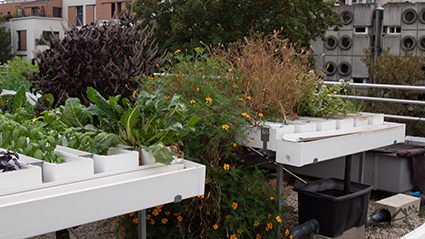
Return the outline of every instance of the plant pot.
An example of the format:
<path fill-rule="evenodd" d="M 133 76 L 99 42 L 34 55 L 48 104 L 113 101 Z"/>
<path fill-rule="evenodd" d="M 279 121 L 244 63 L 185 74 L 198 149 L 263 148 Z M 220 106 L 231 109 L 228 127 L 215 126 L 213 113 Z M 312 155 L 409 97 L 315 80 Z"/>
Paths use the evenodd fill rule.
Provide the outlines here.
<path fill-rule="evenodd" d="M 367 217 L 369 199 L 373 186 L 351 182 L 351 190 L 349 195 L 343 195 L 344 187 L 344 181 L 337 179 L 331 178 L 329 179 L 319 180 L 296 187 L 292 190 L 298 192 L 298 201 L 299 225 L 311 219 L 316 219 L 319 223 L 320 227 L 318 234 L 330 237 L 336 237 L 342 235 L 344 231 L 354 227 L 358 227 L 365 224 Z"/>
<path fill-rule="evenodd" d="M 93 159 L 91 158 L 80 157 L 61 151 L 61 149 L 66 147 L 60 146 L 55 147 L 55 153 L 63 158 L 65 162 L 59 164 L 46 162 L 45 160 L 43 163 L 43 181 L 46 182 L 56 181 L 68 179 L 73 179 L 86 176 L 93 175 L 94 173 L 94 166 Z"/>
<path fill-rule="evenodd" d="M 23 188 L 31 186 L 40 185 L 42 182 L 42 168 L 28 164 L 25 161 L 26 158 L 32 158 L 30 157 L 19 154 L 19 158 L 18 162 L 19 162 L 22 168 L 12 171 L 4 172 L 0 172 L 0 182 L 4 182 L 0 184 L 0 192 L 10 190 Z"/>
<path fill-rule="evenodd" d="M 79 150 L 73 149 L 68 147 L 58 146 L 56 149 L 61 152 L 69 154 L 75 157 L 83 157 L 87 158 L 88 157 L 93 159 L 94 167 L 94 173 L 98 173 L 109 172 L 123 169 L 134 168 L 139 166 L 138 160 L 139 156 L 137 152 L 133 151 L 126 150 L 121 148 L 111 147 L 108 151 L 108 155 L 100 155 L 94 154 Z"/>

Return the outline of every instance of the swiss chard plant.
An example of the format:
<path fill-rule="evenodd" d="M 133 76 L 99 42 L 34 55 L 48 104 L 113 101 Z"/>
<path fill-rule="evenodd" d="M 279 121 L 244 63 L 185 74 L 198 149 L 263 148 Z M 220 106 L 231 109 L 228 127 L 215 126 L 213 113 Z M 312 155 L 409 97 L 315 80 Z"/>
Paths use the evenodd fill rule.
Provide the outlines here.
<path fill-rule="evenodd" d="M 9 151 L 0 151 L 0 170 L 3 170 L 0 172 L 4 172 L 17 170 L 17 168 L 21 169 L 21 166 L 19 162 L 18 163 L 19 156 L 17 153 Z"/>
<path fill-rule="evenodd" d="M 173 159 L 174 154 L 166 147 L 177 143 L 181 137 L 194 130 L 193 126 L 201 119 L 195 116 L 187 120 L 187 109 L 180 96 L 176 95 L 171 97 L 167 95 L 167 92 L 163 83 L 159 83 L 156 91 L 150 93 L 143 91 L 136 96 L 137 91 L 133 93 L 134 97 L 134 103 L 124 97 L 121 101 L 121 96 L 109 97 L 109 100 L 105 99 L 99 92 L 92 88 L 88 88 L 87 96 L 93 103 L 90 107 L 86 107 L 80 103 L 77 99 L 68 99 L 65 106 L 61 107 L 62 116 L 62 120 L 68 124 L 80 128 L 84 128 L 86 132 L 97 132 L 93 143 L 92 150 L 96 152 L 104 152 L 109 148 L 121 144 L 131 146 L 137 146 L 141 147 L 147 151 L 151 151 L 157 162 L 166 164 L 170 164 Z"/>

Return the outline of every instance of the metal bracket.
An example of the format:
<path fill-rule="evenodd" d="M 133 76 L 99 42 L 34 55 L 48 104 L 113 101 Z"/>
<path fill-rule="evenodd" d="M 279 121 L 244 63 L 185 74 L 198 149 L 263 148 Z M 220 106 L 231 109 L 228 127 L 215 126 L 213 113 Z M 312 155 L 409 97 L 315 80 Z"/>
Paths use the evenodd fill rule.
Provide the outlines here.
<path fill-rule="evenodd" d="M 78 157 L 91 158 L 93 158 L 94 153 L 90 153 L 92 154 L 88 154 L 78 155 Z"/>
<path fill-rule="evenodd" d="M 270 128 L 264 127 L 262 127 L 261 130 L 261 139 L 263 143 L 263 153 L 266 157 L 267 158 L 268 158 L 267 147 L 267 142 L 269 142 L 270 134 Z"/>
<path fill-rule="evenodd" d="M 174 203 L 178 203 L 182 201 L 182 196 L 180 195 L 176 195 L 174 199 Z"/>

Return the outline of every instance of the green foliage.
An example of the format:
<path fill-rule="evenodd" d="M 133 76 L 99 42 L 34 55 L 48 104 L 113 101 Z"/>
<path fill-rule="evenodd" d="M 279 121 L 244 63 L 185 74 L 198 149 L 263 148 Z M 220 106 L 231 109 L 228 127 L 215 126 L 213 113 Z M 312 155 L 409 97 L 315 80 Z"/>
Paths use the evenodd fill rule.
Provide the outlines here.
<path fill-rule="evenodd" d="M 16 94 L 15 96 L 9 99 L 14 110 L 10 113 L 0 114 L 0 131 L 1 136 L 0 147 L 19 153 L 49 162 L 54 162 L 58 163 L 63 162 L 63 159 L 54 152 L 55 147 L 62 144 L 62 137 L 59 133 L 62 126 L 58 120 L 60 118 L 52 111 L 45 111 L 42 116 L 35 118 L 32 111 L 32 107 L 26 100 L 24 88 L 22 87 Z"/>
<path fill-rule="evenodd" d="M 20 58 L 21 57 L 16 57 L 12 60 L 7 61 L 6 65 L 0 70 L 0 80 L 2 84 L 0 88 L 10 90 L 17 91 L 23 86 L 25 89 L 28 93 L 30 88 L 29 77 L 29 73 L 38 71 L 38 65 L 32 65 L 31 62 Z"/>
<path fill-rule="evenodd" d="M 13 55 L 11 51 L 11 46 L 10 31 L 4 26 L 0 25 L 0 65 L 1 65 L 5 63 L 9 60 L 12 59 Z M 1 69 L 0 71 L 0 77 L 1 75 Z M 0 23 L 2 22 L 0 18 Z"/>
<path fill-rule="evenodd" d="M 418 85 L 418 81 L 424 79 L 424 73 L 422 69 L 425 63 L 425 56 L 416 56 L 409 52 L 405 52 L 404 54 L 396 55 L 389 54 L 389 48 L 383 50 L 382 55 L 375 59 L 372 59 L 372 49 L 365 50 L 365 56 L 361 60 L 365 63 L 369 70 L 369 76 L 372 82 L 380 84 L 407 85 Z M 395 115 L 411 116 L 418 117 L 423 117 L 424 115 L 423 107 L 418 105 L 405 104 L 386 102 L 370 101 L 365 103 L 365 111 Z M 423 99 L 423 92 L 410 90 L 390 89 L 379 89 L 373 88 L 368 90 L 367 96 L 376 97 L 381 97 L 399 99 L 404 99 L 419 100 Z M 402 123 L 406 123 L 406 131 L 408 135 L 425 136 L 423 125 L 416 122 L 408 121 L 396 121 Z"/>
<path fill-rule="evenodd" d="M 133 94 L 135 99 L 131 102 L 125 98 L 120 102 L 121 96 L 109 97 L 108 101 L 97 91 L 89 87 L 87 93 L 89 99 L 94 103 L 89 107 L 83 106 L 77 98 L 71 98 L 66 101 L 65 106 L 61 106 L 62 120 L 68 127 L 74 127 L 95 136 L 92 143 L 92 153 L 106 152 L 108 148 L 121 144 L 141 147 L 148 151 L 151 151 L 157 162 L 168 164 L 173 160 L 173 153 L 166 147 L 174 144 L 188 133 L 194 130 L 193 126 L 199 119 L 196 115 L 187 120 L 187 109 L 180 97 L 176 95 L 169 97 L 163 84 L 158 83 L 158 88 L 154 93 L 150 93 L 143 91 L 136 96 L 136 90 Z M 68 138 L 68 134 L 64 134 L 71 143 L 70 147 L 75 147 L 74 143 L 77 139 L 72 135 L 73 138 Z M 90 139 L 84 142 L 86 145 Z M 75 146 L 80 146 L 80 143 Z"/>
<path fill-rule="evenodd" d="M 281 213 L 289 208 L 283 207 L 279 213 L 278 206 L 278 198 L 267 183 L 265 172 L 261 171 L 256 168 L 234 167 L 227 164 L 220 166 L 209 166 L 207 170 L 206 186 L 206 194 L 196 198 L 185 200 L 180 203 L 160 206 L 147 210 L 147 238 L 227 238 L 232 235 L 242 238 L 271 238 L 276 237 L 276 226 L 284 226 L 285 221 Z M 130 213 L 117 218 L 114 222 L 120 226 L 115 234 L 120 238 L 137 238 L 137 224 L 141 223 L 136 214 Z"/>
<path fill-rule="evenodd" d="M 334 97 L 337 95 L 348 95 L 349 83 L 352 81 L 346 83 L 342 80 L 340 84 L 336 84 L 332 87 L 327 86 L 318 84 L 316 88 L 311 91 L 307 97 L 303 98 L 301 105 L 302 105 L 301 114 L 303 116 L 330 118 L 339 114 L 345 115 L 348 113 L 359 113 L 361 110 L 361 105 L 357 106 L 355 101 L 354 102 L 349 99 L 341 97 Z"/>
<path fill-rule="evenodd" d="M 274 30 L 282 30 L 283 37 L 290 39 L 290 42 L 306 46 L 310 45 L 309 41 L 320 37 L 324 39 L 326 30 L 330 27 L 342 25 L 339 15 L 332 10 L 336 1 L 320 1 L 286 0 L 282 1 L 268 0 L 231 0 L 208 0 L 168 1 L 146 0 L 136 0 L 131 6 L 127 5 L 127 9 L 133 9 L 137 17 L 145 20 L 143 26 L 155 23 L 159 26 L 155 30 L 155 35 L 159 42 L 161 53 L 168 49 L 187 49 L 191 50 L 198 46 L 201 41 L 208 45 L 227 44 L 248 36 L 251 31 L 264 33 L 265 35 L 272 34 Z"/>
<path fill-rule="evenodd" d="M 40 71 L 32 74 L 30 81 L 35 89 L 40 90 L 44 93 L 52 93 L 56 102 L 65 91 L 70 97 L 78 97 L 85 106 L 91 102 L 87 97 L 86 92 L 88 87 L 100 89 L 105 97 L 121 95 L 125 98 L 130 98 L 133 92 L 141 82 L 134 77 L 152 75 L 163 62 L 163 57 L 156 57 L 157 49 L 152 36 L 154 28 L 145 28 L 137 30 L 139 23 L 131 16 L 124 16 L 115 21 L 96 23 L 92 23 L 81 28 L 74 26 L 69 30 L 65 32 L 65 36 L 60 40 L 58 36 L 50 37 L 47 43 L 50 49 L 35 53 L 34 60 L 40 67 Z"/>

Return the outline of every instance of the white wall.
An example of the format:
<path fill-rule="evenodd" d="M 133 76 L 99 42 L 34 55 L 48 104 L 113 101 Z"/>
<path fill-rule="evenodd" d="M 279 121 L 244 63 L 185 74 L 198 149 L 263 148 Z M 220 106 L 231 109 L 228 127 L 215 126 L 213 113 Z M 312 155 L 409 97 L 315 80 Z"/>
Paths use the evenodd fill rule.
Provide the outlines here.
<path fill-rule="evenodd" d="M 44 49 L 36 46 L 35 39 L 39 39 L 43 31 L 51 31 L 59 32 L 60 37 L 64 37 L 64 33 L 62 25 L 62 19 L 58 18 L 53 18 L 39 17 L 31 16 L 33 17 L 17 18 L 10 19 L 10 23 L 12 50 L 14 54 L 21 55 L 23 59 L 31 60 L 34 56 L 33 50 L 38 49 Z M 26 32 L 27 50 L 23 51 L 17 51 L 18 47 L 18 31 L 23 31 L 24 29 Z"/>

